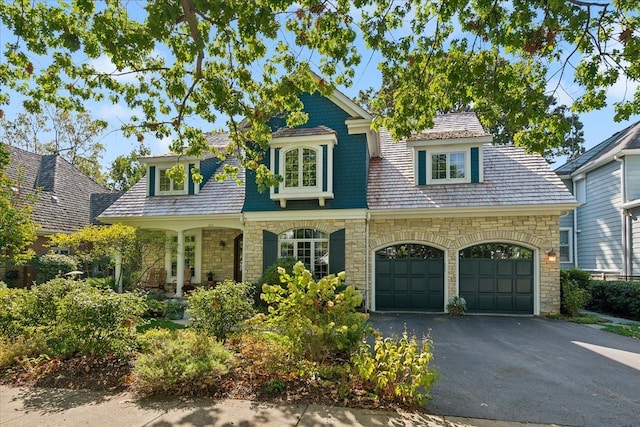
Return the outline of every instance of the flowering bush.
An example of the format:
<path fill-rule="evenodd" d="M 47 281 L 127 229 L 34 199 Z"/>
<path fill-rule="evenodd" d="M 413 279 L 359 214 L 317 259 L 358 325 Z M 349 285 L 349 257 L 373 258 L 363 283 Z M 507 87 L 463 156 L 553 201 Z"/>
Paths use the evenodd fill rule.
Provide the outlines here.
<path fill-rule="evenodd" d="M 466 300 L 462 297 L 454 296 L 451 301 L 447 304 L 447 308 L 448 312 L 452 315 L 462 315 L 467 312 Z"/>
<path fill-rule="evenodd" d="M 362 294 L 352 286 L 348 286 L 342 291 L 338 291 L 345 277 L 344 272 L 324 277 L 316 282 L 309 271 L 305 269 L 303 263 L 299 262 L 294 266 L 293 276 L 288 275 L 283 268 L 279 269 L 283 285 L 264 285 L 262 298 L 269 304 L 268 314 L 264 317 L 267 326 L 290 339 L 295 349 L 299 351 L 302 357 L 312 361 L 323 361 L 328 358 L 339 358 L 348 355 L 357 348 L 368 327 L 367 316 L 356 311 L 362 300 Z"/>

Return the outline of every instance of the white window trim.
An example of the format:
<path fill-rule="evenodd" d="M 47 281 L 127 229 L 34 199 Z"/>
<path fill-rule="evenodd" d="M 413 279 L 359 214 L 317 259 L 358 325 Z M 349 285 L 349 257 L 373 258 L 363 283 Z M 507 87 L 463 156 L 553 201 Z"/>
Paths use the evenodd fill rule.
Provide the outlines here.
<path fill-rule="evenodd" d="M 325 238 L 295 238 L 287 239 L 282 236 L 287 232 L 280 233 L 278 236 L 278 258 L 282 258 L 281 245 L 282 242 L 293 242 L 294 254 L 294 258 L 299 259 L 296 255 L 297 251 L 297 245 L 294 243 L 301 242 L 311 242 L 312 244 L 311 251 L 313 263 L 310 267 L 310 270 L 313 274 L 315 270 L 315 259 L 312 254 L 315 254 L 315 243 L 322 243 L 327 242 L 327 257 L 329 257 L 330 249 L 330 234 L 321 230 L 317 230 L 327 235 Z M 329 258 L 327 258 L 327 273 L 330 271 Z M 287 231 L 296 230 L 298 229 L 292 229 Z"/>
<path fill-rule="evenodd" d="M 560 262 L 564 264 L 573 263 L 573 229 L 570 227 L 561 227 L 559 232 L 567 232 L 568 236 L 568 244 L 569 260 L 565 261 L 560 260 Z M 560 249 L 558 249 L 558 257 L 560 257 Z M 560 242 L 559 245 L 560 247 Z"/>
<path fill-rule="evenodd" d="M 159 196 L 184 195 L 188 195 L 189 191 L 189 177 L 185 175 L 184 186 L 183 190 L 160 191 L 160 174 L 162 170 L 167 170 L 176 165 L 176 162 L 164 162 L 160 163 L 151 164 L 147 167 L 155 166 L 155 176 L 154 195 Z M 189 172 L 189 164 L 194 164 L 195 167 L 199 167 L 199 162 L 195 161 L 189 162 L 180 162 L 184 165 L 187 175 Z M 194 182 L 194 194 L 198 194 L 199 190 L 199 185 Z M 174 181 L 171 179 L 171 187 L 173 188 Z M 149 173 L 148 169 L 147 173 Z"/>
<path fill-rule="evenodd" d="M 195 236 L 195 259 L 194 274 L 192 278 L 192 283 L 198 283 L 200 282 L 202 267 L 202 232 L 201 228 L 196 230 L 188 231 L 184 232 L 184 237 L 191 236 Z M 171 275 L 172 270 L 171 267 L 172 259 L 171 242 L 170 240 L 166 247 L 165 254 L 165 269 L 168 276 L 166 280 L 169 283 L 177 280 L 177 277 Z M 167 236 L 169 239 L 177 236 L 177 233 L 172 232 L 168 232 Z"/>
<path fill-rule="evenodd" d="M 286 208 L 286 204 L 288 200 L 299 200 L 318 199 L 319 205 L 324 207 L 326 199 L 333 199 L 333 149 L 337 142 L 336 134 L 332 134 L 315 135 L 299 137 L 290 137 L 274 138 L 271 143 L 270 154 L 271 161 L 270 166 L 271 171 L 275 172 L 276 168 L 275 159 L 275 149 L 280 148 L 278 163 L 279 174 L 284 177 L 285 167 L 285 153 L 292 149 L 313 149 L 316 153 L 316 186 L 310 187 L 285 187 L 284 183 L 277 187 L 279 192 L 274 191 L 276 187 L 271 187 L 270 192 L 270 196 L 271 200 L 280 201 L 280 208 Z M 324 160 L 323 145 L 327 145 L 327 190 L 323 191 L 324 172 L 323 170 Z"/>
<path fill-rule="evenodd" d="M 449 146 L 447 147 L 433 147 L 425 150 L 419 149 L 415 150 L 414 167 L 415 184 L 418 185 L 419 179 L 418 157 L 417 153 L 420 151 L 425 151 L 425 165 L 426 169 L 425 173 L 426 181 L 426 185 L 446 184 L 465 183 L 471 183 L 471 146 L 463 147 Z M 464 153 L 465 159 L 465 177 L 463 178 L 449 179 L 432 179 L 432 155 L 445 154 L 447 155 L 447 164 L 449 164 L 450 153 L 451 155 L 457 153 Z M 479 162 L 482 163 L 482 156 L 479 157 Z M 449 173 L 448 166 L 447 168 L 447 176 Z"/>

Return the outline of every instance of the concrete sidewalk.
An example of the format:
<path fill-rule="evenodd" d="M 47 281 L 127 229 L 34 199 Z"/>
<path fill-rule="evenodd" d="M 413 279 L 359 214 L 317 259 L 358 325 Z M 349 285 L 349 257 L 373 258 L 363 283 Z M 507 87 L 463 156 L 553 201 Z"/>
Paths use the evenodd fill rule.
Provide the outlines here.
<path fill-rule="evenodd" d="M 82 426 L 153 426 L 158 427 L 181 426 L 241 426 L 245 427 L 260 426 L 378 426 L 479 427 L 537 427 L 542 425 L 485 420 L 435 416 L 403 412 L 308 405 L 287 405 L 227 399 L 217 401 L 209 399 L 137 399 L 128 393 L 108 395 L 94 392 L 36 388 L 15 388 L 0 386 L 0 426 L 25 427 L 63 426 L 67 427 Z"/>

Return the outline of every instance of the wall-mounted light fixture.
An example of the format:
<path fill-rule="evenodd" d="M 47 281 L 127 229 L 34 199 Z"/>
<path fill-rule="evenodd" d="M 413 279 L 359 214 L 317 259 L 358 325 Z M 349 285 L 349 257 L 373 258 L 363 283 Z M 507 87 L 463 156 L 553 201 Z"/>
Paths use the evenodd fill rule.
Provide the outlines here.
<path fill-rule="evenodd" d="M 226 246 L 226 244 L 224 240 L 220 240 L 219 245 L 221 249 L 224 249 Z"/>
<path fill-rule="evenodd" d="M 548 260 L 551 262 L 556 262 L 557 260 L 557 256 L 555 251 L 553 247 L 552 249 L 547 252 Z"/>

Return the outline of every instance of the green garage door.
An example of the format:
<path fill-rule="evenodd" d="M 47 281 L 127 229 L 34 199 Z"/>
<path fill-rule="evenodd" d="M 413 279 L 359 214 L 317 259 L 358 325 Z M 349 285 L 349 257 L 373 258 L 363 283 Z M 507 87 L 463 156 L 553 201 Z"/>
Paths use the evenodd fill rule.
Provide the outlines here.
<path fill-rule="evenodd" d="M 459 254 L 459 282 L 460 296 L 466 299 L 468 312 L 485 313 L 514 314 L 533 314 L 534 288 L 534 273 L 533 250 L 507 243 L 488 243 L 464 249 Z"/>
<path fill-rule="evenodd" d="M 377 311 L 427 311 L 440 312 L 444 310 L 444 252 L 440 250 L 429 246 L 417 244 L 398 244 L 387 247 L 376 252 L 375 305 Z"/>

